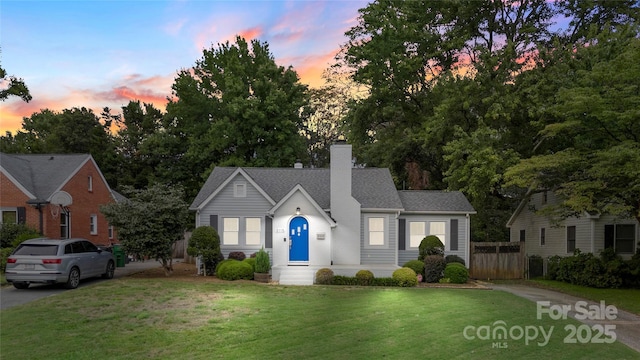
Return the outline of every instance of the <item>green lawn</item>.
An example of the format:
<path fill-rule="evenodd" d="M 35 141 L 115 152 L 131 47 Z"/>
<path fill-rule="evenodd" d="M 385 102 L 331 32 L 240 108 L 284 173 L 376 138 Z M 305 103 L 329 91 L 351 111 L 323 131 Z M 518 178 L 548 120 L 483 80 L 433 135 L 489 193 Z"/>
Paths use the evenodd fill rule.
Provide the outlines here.
<path fill-rule="evenodd" d="M 621 344 L 565 344 L 566 324 L 580 324 L 574 321 L 536 320 L 536 304 L 502 291 L 422 288 L 389 288 L 321 286 L 293 287 L 256 284 L 249 282 L 236 283 L 190 282 L 168 279 L 144 279 L 124 278 L 88 286 L 0 312 L 0 354 L 7 359 L 164 359 L 353 359 L 467 359 L 471 358 L 506 359 L 562 358 L 637 359 L 638 353 Z M 524 339 L 495 340 L 506 350 L 493 345 L 494 341 L 477 339 L 477 329 L 482 326 L 494 328 L 497 321 L 503 321 L 508 329 L 542 327 L 547 333 L 553 328 L 547 344 L 539 346 L 544 340 L 541 334 L 526 345 Z"/>
<path fill-rule="evenodd" d="M 582 286 L 565 283 L 558 281 L 537 279 L 530 281 L 537 285 L 560 291 L 564 293 L 598 302 L 603 300 L 608 304 L 614 305 L 619 308 L 640 315 L 640 289 L 601 289 Z"/>

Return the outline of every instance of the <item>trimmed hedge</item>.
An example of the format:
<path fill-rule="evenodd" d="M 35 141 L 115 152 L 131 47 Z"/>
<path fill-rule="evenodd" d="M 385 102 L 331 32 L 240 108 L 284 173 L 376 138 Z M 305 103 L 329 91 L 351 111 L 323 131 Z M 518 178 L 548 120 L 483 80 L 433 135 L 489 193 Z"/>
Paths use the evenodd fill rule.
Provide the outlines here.
<path fill-rule="evenodd" d="M 371 271 L 367 270 L 360 270 L 356 273 L 356 277 L 358 284 L 358 285 L 365 286 L 371 285 L 373 281 L 374 277 L 374 275 Z"/>
<path fill-rule="evenodd" d="M 252 267 L 249 263 L 232 259 L 229 259 L 222 262 L 218 267 L 216 273 L 217 273 L 217 277 L 223 280 L 230 280 L 230 281 L 243 279 L 248 280 L 252 280 L 254 271 Z"/>
<path fill-rule="evenodd" d="M 256 260 L 255 258 L 246 258 L 242 261 L 251 265 L 253 270 L 253 272 L 255 272 L 255 268 Z"/>
<path fill-rule="evenodd" d="M 419 255 L 418 260 L 422 261 L 426 256 L 433 255 L 437 255 L 444 256 L 444 245 L 438 237 L 434 235 L 429 235 L 424 238 L 421 242 L 419 246 Z"/>
<path fill-rule="evenodd" d="M 425 267 L 425 274 L 424 281 L 430 283 L 437 283 L 443 277 L 443 273 L 446 266 L 446 262 L 443 256 L 437 255 L 430 255 L 425 257 L 424 261 Z"/>
<path fill-rule="evenodd" d="M 464 259 L 456 255 L 447 255 L 445 258 L 445 260 L 447 264 L 452 263 L 459 263 L 463 265 L 464 266 L 466 266 Z"/>
<path fill-rule="evenodd" d="M 583 253 L 577 248 L 573 256 L 565 257 L 553 256 L 548 259 L 547 274 L 547 278 L 554 280 L 561 281 L 573 284 L 598 288 L 612 288 L 629 287 L 640 288 L 640 250 L 638 250 L 631 260 L 625 261 L 612 250 L 608 249 L 603 250 L 598 257 L 591 253 Z"/>
<path fill-rule="evenodd" d="M 464 284 L 468 281 L 469 275 L 468 269 L 461 264 L 457 263 L 451 263 L 446 266 L 444 272 L 444 278 L 449 279 L 451 283 L 460 284 Z"/>
<path fill-rule="evenodd" d="M 405 287 L 412 287 L 417 286 L 417 274 L 410 268 L 403 267 L 394 271 L 392 275 L 393 279 L 397 280 L 398 286 Z"/>
<path fill-rule="evenodd" d="M 228 259 L 234 259 L 239 261 L 243 261 L 246 257 L 245 253 L 240 251 L 235 251 L 229 253 Z"/>
<path fill-rule="evenodd" d="M 332 270 L 328 268 L 321 268 L 316 272 L 315 281 L 316 284 L 324 285 L 328 285 L 332 284 L 334 278 L 334 274 Z"/>
<path fill-rule="evenodd" d="M 424 262 L 419 260 L 410 260 L 403 265 L 403 267 L 411 268 L 416 274 L 420 274 L 424 275 L 424 271 L 425 265 L 424 267 Z"/>

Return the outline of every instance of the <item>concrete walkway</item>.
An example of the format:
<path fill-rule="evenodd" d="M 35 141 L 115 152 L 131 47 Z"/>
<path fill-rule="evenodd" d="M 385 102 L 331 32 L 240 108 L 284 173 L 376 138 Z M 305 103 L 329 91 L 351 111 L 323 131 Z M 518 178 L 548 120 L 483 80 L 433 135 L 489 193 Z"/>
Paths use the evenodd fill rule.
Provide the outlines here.
<path fill-rule="evenodd" d="M 546 309 L 542 311 L 552 310 L 552 314 L 545 312 L 543 316 L 555 315 L 560 316 L 560 307 L 553 305 L 565 306 L 564 309 L 569 309 L 568 316 L 588 325 L 592 326 L 596 324 L 607 325 L 615 325 L 615 332 L 617 340 L 635 350 L 640 352 L 640 316 L 618 309 L 615 318 L 612 316 L 605 316 L 607 311 L 600 311 L 611 304 L 603 304 L 579 298 L 573 296 L 550 290 L 520 285 L 507 285 L 485 284 L 491 289 L 508 292 L 535 302 L 549 302 L 538 306 Z M 577 319 L 576 315 L 584 315 L 586 310 L 597 309 L 590 306 L 597 306 L 599 316 L 593 316 L 597 320 L 583 319 Z M 577 306 L 577 302 L 586 302 L 588 305 L 581 303 Z M 559 311 L 553 314 L 553 310 Z"/>

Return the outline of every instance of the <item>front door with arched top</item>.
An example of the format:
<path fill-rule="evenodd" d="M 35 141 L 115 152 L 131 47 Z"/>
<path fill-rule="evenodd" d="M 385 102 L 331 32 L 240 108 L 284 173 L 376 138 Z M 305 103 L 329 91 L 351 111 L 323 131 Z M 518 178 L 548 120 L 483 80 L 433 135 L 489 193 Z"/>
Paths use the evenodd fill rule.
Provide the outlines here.
<path fill-rule="evenodd" d="M 289 261 L 294 262 L 305 262 L 309 260 L 309 228 L 307 220 L 300 216 L 293 218 L 290 223 L 289 232 L 289 244 L 290 246 Z"/>

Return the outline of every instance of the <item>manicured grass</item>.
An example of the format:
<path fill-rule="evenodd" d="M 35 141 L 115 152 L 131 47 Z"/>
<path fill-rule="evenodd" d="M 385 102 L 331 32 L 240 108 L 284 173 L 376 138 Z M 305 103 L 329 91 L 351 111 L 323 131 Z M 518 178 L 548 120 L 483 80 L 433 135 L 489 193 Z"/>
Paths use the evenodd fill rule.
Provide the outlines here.
<path fill-rule="evenodd" d="M 253 359 L 425 359 L 466 359 L 471 358 L 508 359 L 571 358 L 632 359 L 638 357 L 638 353 L 621 344 L 564 344 L 566 324 L 580 324 L 572 320 L 556 321 L 545 318 L 537 321 L 535 303 L 501 291 L 421 288 L 383 288 L 326 286 L 292 287 L 243 283 L 188 282 L 176 280 L 123 278 L 85 287 L 0 312 L 2 358 L 11 359 L 41 358 L 54 359 Z M 466 327 L 495 326 L 496 321 L 503 321 L 507 328 L 543 327 L 547 332 L 553 327 L 548 345 L 537 346 L 544 341 L 541 335 L 527 344 L 524 339 L 497 340 L 505 349 L 492 345 L 493 340 L 466 339 L 463 333 Z M 467 335 L 477 335 L 477 331 L 469 331 Z"/>
<path fill-rule="evenodd" d="M 582 286 L 570 284 L 558 281 L 540 279 L 530 280 L 536 284 L 548 288 L 560 291 L 573 296 L 579 297 L 598 302 L 604 300 L 607 304 L 611 304 L 621 309 L 640 315 L 640 289 L 601 289 Z"/>

